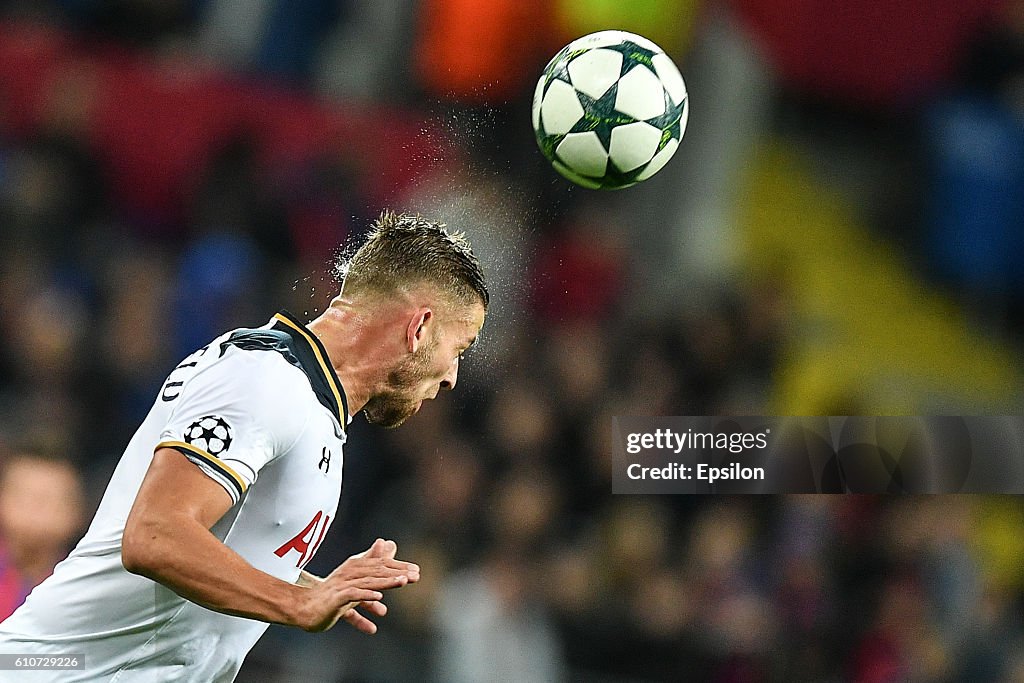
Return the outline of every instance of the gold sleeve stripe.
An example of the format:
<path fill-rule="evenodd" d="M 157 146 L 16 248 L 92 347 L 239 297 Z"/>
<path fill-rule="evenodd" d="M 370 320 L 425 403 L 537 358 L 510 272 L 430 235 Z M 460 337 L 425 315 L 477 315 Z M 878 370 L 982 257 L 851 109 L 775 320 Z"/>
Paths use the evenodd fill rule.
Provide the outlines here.
<path fill-rule="evenodd" d="M 340 393 L 333 379 L 333 369 L 327 364 L 326 360 L 320 352 L 318 344 L 302 329 L 280 314 L 275 314 L 275 319 L 283 323 L 300 334 L 307 342 L 313 351 L 321 367 L 334 396 L 336 404 L 340 410 L 345 404 L 341 398 Z M 339 421 L 344 431 L 347 423 L 348 415 L 339 415 Z"/>
<path fill-rule="evenodd" d="M 229 466 L 219 459 L 203 450 L 181 441 L 168 441 L 157 444 L 157 449 L 162 448 L 172 448 L 196 456 L 227 477 L 238 487 L 238 491 L 241 496 L 247 489 L 247 484 L 243 478 Z"/>

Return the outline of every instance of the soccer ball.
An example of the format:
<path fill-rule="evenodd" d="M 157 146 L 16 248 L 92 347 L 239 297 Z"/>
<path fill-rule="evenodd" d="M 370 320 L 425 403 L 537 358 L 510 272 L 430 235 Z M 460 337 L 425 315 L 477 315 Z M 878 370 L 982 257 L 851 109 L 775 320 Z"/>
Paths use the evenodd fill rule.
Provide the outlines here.
<path fill-rule="evenodd" d="M 532 109 L 532 122 L 540 149 L 558 172 L 575 183 L 591 189 L 621 189 L 645 180 L 659 171 L 675 153 L 685 129 L 688 116 L 688 101 L 685 83 L 673 61 L 654 43 L 640 36 L 623 31 L 610 30 L 590 34 L 572 42 L 557 53 L 546 67 L 536 87 Z"/>
<path fill-rule="evenodd" d="M 184 434 L 186 442 L 212 455 L 216 456 L 227 450 L 230 446 L 232 439 L 230 426 L 223 418 L 213 415 L 209 415 L 200 418 L 188 426 Z"/>

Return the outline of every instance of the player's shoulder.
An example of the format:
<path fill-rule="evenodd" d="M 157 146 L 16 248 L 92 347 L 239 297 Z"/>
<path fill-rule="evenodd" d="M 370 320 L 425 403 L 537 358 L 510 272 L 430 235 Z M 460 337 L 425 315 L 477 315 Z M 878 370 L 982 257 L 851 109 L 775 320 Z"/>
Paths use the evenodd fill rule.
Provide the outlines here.
<path fill-rule="evenodd" d="M 279 403 L 305 396 L 313 397 L 309 382 L 305 378 L 302 366 L 295 353 L 293 341 L 287 333 L 277 329 L 257 328 L 234 330 L 217 339 L 208 351 L 216 356 L 209 365 L 208 372 L 225 377 L 234 385 L 243 387 L 255 397 L 264 398 Z"/>
<path fill-rule="evenodd" d="M 278 412 L 285 406 L 290 412 L 305 405 L 311 407 L 319 402 L 343 425 L 342 419 L 347 416 L 347 399 L 323 345 L 311 330 L 287 312 L 281 311 L 264 327 L 236 329 L 223 334 L 177 367 L 165 385 L 164 400 L 171 401 L 178 395 L 189 394 L 193 396 L 210 394 L 231 395 L 234 401 L 247 404 L 261 414 Z"/>
<path fill-rule="evenodd" d="M 189 435 L 212 427 L 206 422 L 219 422 L 229 434 L 249 433 L 254 442 L 263 441 L 276 452 L 294 441 L 304 428 L 317 401 L 302 373 L 289 362 L 283 340 L 271 329 L 237 329 L 218 337 L 178 365 L 168 379 L 162 392 L 162 403 L 169 411 L 163 440 L 190 442 Z"/>

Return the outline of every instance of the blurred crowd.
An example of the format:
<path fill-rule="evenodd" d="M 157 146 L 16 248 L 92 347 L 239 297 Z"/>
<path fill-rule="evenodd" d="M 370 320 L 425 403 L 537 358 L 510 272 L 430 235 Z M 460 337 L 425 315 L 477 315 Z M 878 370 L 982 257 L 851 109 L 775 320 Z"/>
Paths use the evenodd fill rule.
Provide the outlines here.
<path fill-rule="evenodd" d="M 934 287 L 956 294 L 993 336 L 1014 340 L 1022 331 L 1024 172 L 1024 10 L 1018 2 L 918 2 L 947 51 L 910 64 L 903 80 L 852 71 L 825 87 L 812 67 L 785 77 L 808 37 L 779 19 L 788 9 L 750 0 L 712 5 L 690 1 L 474 0 L 176 0 L 0 0 L 0 618 L 10 612 L 75 542 L 127 441 L 177 360 L 227 328 L 264 324 L 280 307 L 312 320 L 336 292 L 339 259 L 383 207 L 421 212 L 467 232 L 491 277 L 492 308 L 480 342 L 462 365 L 457 392 L 429 404 L 404 428 L 388 433 L 356 420 L 345 453 L 345 486 L 337 525 L 309 569 L 323 574 L 379 536 L 397 540 L 401 556 L 425 568 L 421 584 L 395 593 L 380 632 L 372 639 L 343 629 L 313 636 L 273 626 L 253 652 L 238 680 L 281 681 L 858 681 L 1024 681 L 1024 504 L 1001 497 L 631 497 L 611 495 L 611 416 L 766 414 L 792 337 L 799 335 L 785 263 L 767 275 L 743 276 L 722 244 L 738 241 L 723 210 L 736 192 L 727 154 L 745 155 L 737 140 L 776 134 L 828 163 L 827 177 L 855 197 L 870 228 L 896 242 Z M 643 186 L 612 195 L 572 189 L 542 162 L 528 125 L 534 77 L 554 51 L 572 37 L 612 25 L 638 31 L 667 47 L 716 120 L 701 122 L 697 103 L 679 158 Z M 729 83 L 752 94 L 750 53 L 771 63 L 771 97 L 757 103 L 729 100 Z M 863 1 L 845 20 L 898 22 L 879 2 Z"/>

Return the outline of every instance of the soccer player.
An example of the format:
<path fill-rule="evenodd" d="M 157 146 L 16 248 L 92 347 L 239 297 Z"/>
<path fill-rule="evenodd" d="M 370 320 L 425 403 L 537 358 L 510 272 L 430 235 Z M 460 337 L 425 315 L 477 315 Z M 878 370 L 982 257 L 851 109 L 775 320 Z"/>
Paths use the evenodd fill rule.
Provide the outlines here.
<path fill-rule="evenodd" d="M 360 631 L 375 633 L 372 617 L 384 616 L 383 591 L 418 581 L 419 567 L 397 559 L 395 542 L 378 539 L 366 552 L 349 558 L 323 580 L 302 570 L 318 549 L 335 515 L 342 485 L 342 449 L 351 417 L 361 409 L 370 423 L 396 428 L 441 390 L 455 388 L 461 355 L 477 338 L 490 299 L 481 269 L 465 239 L 421 218 L 385 212 L 348 264 L 341 291 L 325 312 L 307 326 L 283 311 L 261 328 L 229 331 L 184 359 L 170 374 L 116 468 L 91 525 L 75 549 L 0 627 L 0 653 L 60 658 L 82 657 L 84 669 L 0 670 L 1 681 L 231 681 L 247 653 L 272 622 L 322 632 L 342 619 Z"/>

